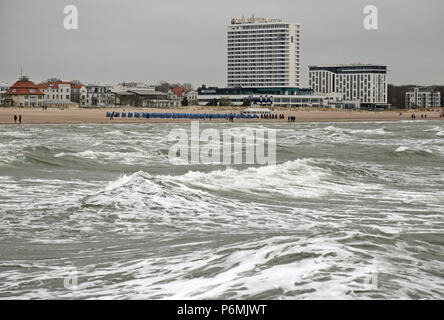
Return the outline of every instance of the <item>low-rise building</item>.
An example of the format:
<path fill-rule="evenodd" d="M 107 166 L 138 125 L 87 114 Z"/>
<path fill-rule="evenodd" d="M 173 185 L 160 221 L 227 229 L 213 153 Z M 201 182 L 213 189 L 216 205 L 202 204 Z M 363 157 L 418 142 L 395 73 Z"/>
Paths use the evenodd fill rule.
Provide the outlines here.
<path fill-rule="evenodd" d="M 405 104 L 406 108 L 418 108 L 437 107 L 441 107 L 441 96 L 440 91 L 433 87 L 415 87 L 406 92 L 405 97 Z"/>
<path fill-rule="evenodd" d="M 2 82 L 0 82 L 0 106 L 3 105 L 5 105 L 5 93 L 9 90 L 10 86 L 9 84 Z"/>
<path fill-rule="evenodd" d="M 72 101 L 80 105 L 84 105 L 86 104 L 87 96 L 87 91 L 86 87 L 82 84 L 78 83 L 71 83 L 71 101 Z"/>
<path fill-rule="evenodd" d="M 339 107 L 343 108 L 349 106 L 352 102 L 346 102 L 342 96 L 334 93 L 326 94 L 313 94 L 312 89 L 308 88 L 279 87 L 267 88 L 232 88 L 202 87 L 198 89 L 197 101 L 198 105 L 221 105 L 227 103 L 237 106 L 245 106 L 252 105 L 267 106 L 265 105 L 284 107 Z M 359 105 L 354 105 L 355 108 L 359 108 Z"/>
<path fill-rule="evenodd" d="M 49 82 L 41 83 L 37 85 L 40 90 L 44 93 L 44 105 L 51 107 L 68 107 L 75 104 L 72 100 L 72 82 L 66 82 L 58 81 L 56 82 Z"/>
<path fill-rule="evenodd" d="M 168 93 L 156 91 L 154 86 L 143 86 L 130 87 L 122 86 L 114 87 L 112 91 L 115 96 L 115 104 L 122 106 L 152 107 L 176 107 L 180 106 L 182 99 L 175 94 L 170 90 Z"/>
<path fill-rule="evenodd" d="M 111 86 L 107 86 L 94 84 L 86 85 L 86 99 L 81 106 L 91 106 L 95 107 L 100 106 L 110 106 L 115 105 L 115 96 L 111 90 Z"/>
<path fill-rule="evenodd" d="M 186 99 L 187 99 L 188 105 L 196 105 L 197 103 L 198 98 L 198 94 L 196 90 L 190 90 L 192 91 L 188 91 L 185 95 Z"/>
<path fill-rule="evenodd" d="M 44 105 L 44 93 L 31 81 L 26 77 L 22 77 L 10 87 L 8 91 L 5 92 L 5 104 L 9 106 L 13 106 L 26 107 L 30 106 L 34 107 L 39 107 Z"/>

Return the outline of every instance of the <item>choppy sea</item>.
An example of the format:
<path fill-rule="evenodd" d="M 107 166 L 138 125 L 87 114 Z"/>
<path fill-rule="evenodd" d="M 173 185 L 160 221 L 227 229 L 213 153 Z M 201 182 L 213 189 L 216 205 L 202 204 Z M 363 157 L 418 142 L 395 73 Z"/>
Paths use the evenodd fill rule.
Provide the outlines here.
<path fill-rule="evenodd" d="M 373 299 L 444 299 L 444 121 L 403 121 L 397 122 L 347 123 L 201 123 L 201 129 L 276 129 L 276 165 L 237 165 L 171 164 L 167 156 L 171 145 L 167 135 L 175 128 L 191 129 L 189 124 L 40 125 L 0 126 L 0 298 L 39 299 Z"/>

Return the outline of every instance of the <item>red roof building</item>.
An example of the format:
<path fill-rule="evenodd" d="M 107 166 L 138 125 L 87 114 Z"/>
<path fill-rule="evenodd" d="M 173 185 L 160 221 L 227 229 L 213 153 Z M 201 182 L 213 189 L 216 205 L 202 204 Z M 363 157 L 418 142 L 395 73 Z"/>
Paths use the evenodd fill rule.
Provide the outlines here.
<path fill-rule="evenodd" d="M 12 106 L 43 106 L 44 100 L 43 102 L 44 93 L 31 81 L 24 77 L 12 85 L 9 90 L 5 92 L 5 104 Z"/>
<path fill-rule="evenodd" d="M 182 86 L 178 86 L 171 89 L 171 90 L 175 95 L 179 97 L 183 97 L 187 92 L 187 90 Z"/>
<path fill-rule="evenodd" d="M 38 86 L 36 85 L 31 81 L 21 81 L 19 80 L 12 86 L 10 88 L 5 94 L 6 95 L 44 95 L 40 90 Z"/>
<path fill-rule="evenodd" d="M 59 85 L 69 85 L 72 87 L 70 88 L 79 89 L 83 86 L 80 84 L 75 84 L 71 82 L 68 82 L 58 81 L 56 82 L 49 82 L 41 83 L 37 85 L 39 89 L 49 89 L 47 88 L 59 89 Z"/>

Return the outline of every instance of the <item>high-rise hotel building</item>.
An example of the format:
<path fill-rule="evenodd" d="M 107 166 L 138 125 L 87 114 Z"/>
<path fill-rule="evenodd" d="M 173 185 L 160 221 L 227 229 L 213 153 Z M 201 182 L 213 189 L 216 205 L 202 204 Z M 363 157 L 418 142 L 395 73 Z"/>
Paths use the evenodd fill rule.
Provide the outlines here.
<path fill-rule="evenodd" d="M 299 87 L 300 81 L 300 25 L 296 23 L 286 23 L 278 19 L 256 18 L 250 18 L 232 19 L 228 29 L 228 87 Z"/>
<path fill-rule="evenodd" d="M 309 84 L 315 93 L 338 93 L 342 94 L 344 99 L 350 101 L 360 101 L 361 105 L 375 106 L 387 104 L 387 66 L 383 65 L 359 64 L 352 64 L 350 65 L 337 65 L 315 66 L 309 66 Z"/>

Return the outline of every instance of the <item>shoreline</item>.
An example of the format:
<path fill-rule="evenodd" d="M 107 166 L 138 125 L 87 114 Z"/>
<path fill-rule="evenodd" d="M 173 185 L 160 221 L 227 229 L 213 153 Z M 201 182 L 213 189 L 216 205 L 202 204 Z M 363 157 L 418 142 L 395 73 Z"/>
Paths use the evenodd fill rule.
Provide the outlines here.
<path fill-rule="evenodd" d="M 111 111 L 125 112 L 168 113 L 239 113 L 244 109 L 239 107 L 217 107 L 189 106 L 191 107 L 171 108 L 141 108 L 127 107 L 118 108 L 114 107 L 89 109 L 83 108 L 51 109 L 43 110 L 40 108 L 34 108 L 0 107 L 0 125 L 19 125 L 18 120 L 15 124 L 13 119 L 14 115 L 22 115 L 22 125 L 31 124 L 128 124 L 175 123 L 188 123 L 192 121 L 198 121 L 202 123 L 229 123 L 229 119 L 156 119 L 136 118 L 130 119 L 115 118 L 112 120 L 106 117 L 106 112 Z M 375 122 L 398 121 L 419 121 L 444 120 L 444 117 L 439 117 L 443 109 L 415 110 L 377 111 L 358 110 L 324 109 L 307 108 L 298 110 L 284 109 L 280 109 L 273 111 L 277 114 L 283 114 L 286 119 L 234 119 L 234 123 L 292 123 L 287 120 L 287 116 L 296 116 L 296 122 L 302 123 L 349 122 Z M 413 112 L 416 116 L 416 119 L 410 119 Z M 426 118 L 421 118 L 421 115 L 426 115 Z"/>

